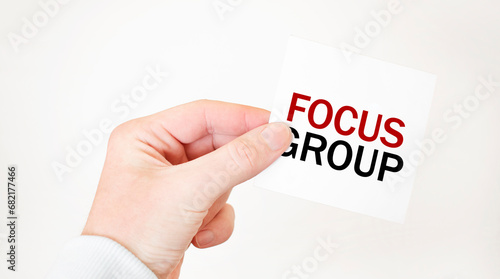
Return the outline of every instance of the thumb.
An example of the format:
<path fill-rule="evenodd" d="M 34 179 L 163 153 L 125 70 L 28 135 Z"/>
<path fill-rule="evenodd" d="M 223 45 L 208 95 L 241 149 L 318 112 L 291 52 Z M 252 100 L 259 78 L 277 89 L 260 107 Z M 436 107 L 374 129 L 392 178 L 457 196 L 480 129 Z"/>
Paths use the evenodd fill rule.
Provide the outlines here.
<path fill-rule="evenodd" d="M 292 138 L 291 130 L 286 123 L 271 123 L 256 128 L 239 137 L 216 150 L 212 152 L 187 163 L 178 166 L 186 167 L 192 175 L 189 175 L 185 185 L 189 185 L 189 191 L 192 195 L 193 202 L 193 206 L 192 210 L 200 211 L 207 210 L 215 200 L 235 186 L 255 176 L 274 162 L 290 145 Z"/>

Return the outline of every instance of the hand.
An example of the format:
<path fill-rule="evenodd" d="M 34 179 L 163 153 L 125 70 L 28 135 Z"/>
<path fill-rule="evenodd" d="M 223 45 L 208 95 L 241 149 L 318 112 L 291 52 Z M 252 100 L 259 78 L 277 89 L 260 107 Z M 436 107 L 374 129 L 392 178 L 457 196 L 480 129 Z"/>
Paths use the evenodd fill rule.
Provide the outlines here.
<path fill-rule="evenodd" d="M 213 101 L 198 101 L 175 107 L 153 115 L 129 121 L 117 127 L 110 136 L 107 154 L 97 191 L 83 234 L 108 237 L 124 246 L 139 258 L 160 278 L 178 278 L 184 254 L 191 243 L 198 248 L 206 248 L 225 242 L 232 234 L 234 223 L 234 210 L 226 202 L 233 187 L 253 177 L 270 165 L 288 148 L 292 138 L 290 130 L 286 124 L 280 123 L 267 124 L 270 112 L 258 108 Z"/>

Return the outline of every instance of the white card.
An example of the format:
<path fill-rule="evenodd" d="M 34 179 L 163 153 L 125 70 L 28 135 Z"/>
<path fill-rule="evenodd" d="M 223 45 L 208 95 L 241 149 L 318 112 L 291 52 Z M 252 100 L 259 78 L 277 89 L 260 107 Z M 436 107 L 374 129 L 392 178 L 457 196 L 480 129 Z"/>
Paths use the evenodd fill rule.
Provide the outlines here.
<path fill-rule="evenodd" d="M 352 211 L 396 222 L 403 223 L 415 177 L 415 171 L 403 173 L 410 163 L 410 154 L 418 148 L 415 142 L 423 138 L 436 80 L 434 75 L 352 53 L 348 62 L 341 50 L 294 37 L 290 37 L 280 80 L 269 122 L 286 122 L 297 132 L 298 138 L 294 138 L 291 148 L 272 165 L 254 180 L 256 186 L 290 195 Z"/>

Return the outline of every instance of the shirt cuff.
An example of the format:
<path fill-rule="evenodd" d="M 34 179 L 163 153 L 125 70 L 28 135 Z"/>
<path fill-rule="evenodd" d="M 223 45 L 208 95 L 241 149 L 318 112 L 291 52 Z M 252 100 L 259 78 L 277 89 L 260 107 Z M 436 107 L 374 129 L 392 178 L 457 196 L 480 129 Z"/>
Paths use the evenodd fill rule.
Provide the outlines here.
<path fill-rule="evenodd" d="M 142 262 L 133 254 L 127 249 L 111 239 L 99 236 L 79 236 L 66 243 L 50 273 L 47 277 L 48 279 L 71 278 L 134 278 L 157 279 L 156 275 Z"/>

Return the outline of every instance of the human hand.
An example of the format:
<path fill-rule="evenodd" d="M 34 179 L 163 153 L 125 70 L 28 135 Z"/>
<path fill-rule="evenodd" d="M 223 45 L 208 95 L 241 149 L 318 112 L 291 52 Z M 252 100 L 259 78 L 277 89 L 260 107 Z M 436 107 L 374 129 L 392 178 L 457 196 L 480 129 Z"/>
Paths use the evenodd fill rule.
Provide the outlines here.
<path fill-rule="evenodd" d="M 178 279 L 184 254 L 191 243 L 198 248 L 212 247 L 226 241 L 232 233 L 234 224 L 234 210 L 226 202 L 232 188 L 258 174 L 279 157 L 289 147 L 292 137 L 289 127 L 282 123 L 267 124 L 270 112 L 258 108 L 213 101 L 198 101 L 175 107 L 153 115 L 129 121 L 117 127 L 110 136 L 106 158 L 97 191 L 83 234 L 103 236 L 112 239 L 128 249 L 150 268 L 159 278 Z"/>

